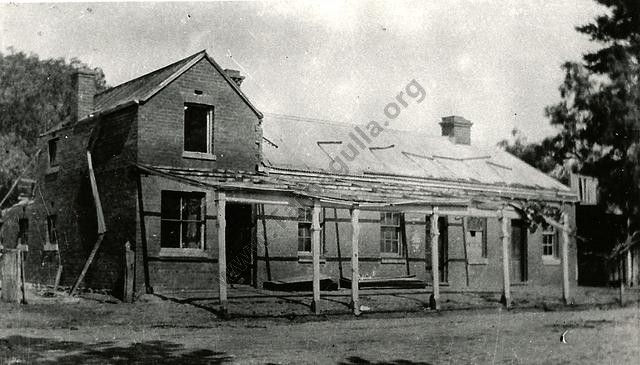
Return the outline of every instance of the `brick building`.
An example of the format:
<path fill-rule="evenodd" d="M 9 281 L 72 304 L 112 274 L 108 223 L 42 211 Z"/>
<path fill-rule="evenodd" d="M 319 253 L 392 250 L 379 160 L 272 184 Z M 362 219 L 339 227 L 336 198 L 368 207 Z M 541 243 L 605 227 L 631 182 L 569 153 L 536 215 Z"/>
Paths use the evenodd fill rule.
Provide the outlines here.
<path fill-rule="evenodd" d="M 429 134 L 373 128 L 376 124 L 358 126 L 278 115 L 263 116 L 240 90 L 243 78 L 237 71 L 223 69 L 204 51 L 96 95 L 89 71 L 75 73 L 78 99 L 74 120 L 43 134 L 38 178 L 29 227 L 45 239 L 29 239 L 28 274 L 33 280 L 52 281 L 40 272 L 44 241 L 57 241 L 63 266 L 62 284 L 70 285 L 78 275 L 98 236 L 86 151 L 90 151 L 107 232 L 84 281 L 84 286 L 109 288 L 119 293 L 123 286 L 125 242 L 130 242 L 135 252 L 135 292 L 199 289 L 218 289 L 224 303 L 226 289 L 221 280 L 260 286 L 266 281 L 313 275 L 314 299 L 319 295 L 319 273 L 332 279 L 413 277 L 433 289 L 436 303 L 440 286 L 504 291 L 508 299 L 510 285 L 535 285 L 568 286 L 576 281 L 576 242 L 561 230 L 573 226 L 575 195 L 566 187 L 503 151 L 471 144 L 471 123 L 460 117 L 447 117 Z M 533 200 L 564 210 L 565 224 L 528 232 L 519 208 Z"/>

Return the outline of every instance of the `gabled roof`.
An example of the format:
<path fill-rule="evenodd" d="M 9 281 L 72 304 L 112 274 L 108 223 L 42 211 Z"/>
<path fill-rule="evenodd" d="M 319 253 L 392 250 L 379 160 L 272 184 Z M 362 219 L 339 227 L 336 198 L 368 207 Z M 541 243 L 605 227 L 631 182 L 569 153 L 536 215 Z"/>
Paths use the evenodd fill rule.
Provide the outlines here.
<path fill-rule="evenodd" d="M 201 60 L 206 59 L 211 63 L 230 86 L 245 102 L 254 112 L 260 118 L 262 118 L 262 114 L 249 100 L 233 80 L 229 78 L 221 67 L 204 50 L 164 67 L 142 76 L 106 90 L 94 96 L 94 101 L 95 109 L 93 114 L 105 112 L 111 110 L 116 109 L 120 106 L 134 102 L 139 103 L 144 103 Z"/>
<path fill-rule="evenodd" d="M 264 163 L 270 173 L 293 174 L 303 174 L 308 173 L 366 177 L 399 182 L 403 180 L 422 183 L 426 182 L 450 188 L 492 190 L 501 195 L 536 196 L 554 196 L 560 200 L 576 200 L 568 187 L 499 148 L 456 144 L 446 137 L 423 133 L 386 129 L 376 137 L 369 135 L 370 143 L 361 136 L 356 127 L 365 133 L 369 130 L 364 124 L 360 126 L 271 114 L 266 114 L 263 125 L 265 141 L 263 145 Z M 338 159 L 346 163 L 349 171 L 339 171 L 331 166 L 332 161 Z M 350 163 L 342 153 L 353 156 L 352 147 L 358 151 L 358 156 Z M 353 136 L 360 140 L 360 144 L 353 140 Z"/>

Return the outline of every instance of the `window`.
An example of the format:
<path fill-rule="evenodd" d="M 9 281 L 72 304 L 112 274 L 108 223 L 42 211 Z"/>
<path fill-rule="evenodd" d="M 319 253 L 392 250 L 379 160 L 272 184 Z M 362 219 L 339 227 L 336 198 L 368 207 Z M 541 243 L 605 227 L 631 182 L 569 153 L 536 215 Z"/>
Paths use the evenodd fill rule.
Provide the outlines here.
<path fill-rule="evenodd" d="M 559 259 L 559 252 L 558 244 L 557 233 L 554 227 L 550 226 L 543 229 L 542 238 L 543 258 L 548 258 Z"/>
<path fill-rule="evenodd" d="M 312 249 L 311 237 L 312 219 L 312 208 L 298 208 L 298 252 L 305 252 L 311 253 Z"/>
<path fill-rule="evenodd" d="M 49 243 L 53 244 L 57 244 L 58 242 L 57 232 L 56 227 L 57 219 L 57 215 L 50 215 L 48 216 L 47 217 L 47 230 Z"/>
<path fill-rule="evenodd" d="M 205 193 L 162 191 L 161 196 L 161 248 L 180 249 L 204 249 L 205 227 Z"/>
<path fill-rule="evenodd" d="M 57 151 L 59 139 L 57 138 L 53 138 L 48 141 L 48 149 L 49 163 L 49 167 L 54 167 L 58 166 Z"/>
<path fill-rule="evenodd" d="M 476 217 L 466 217 L 466 226 L 467 230 L 466 235 L 467 253 L 471 263 L 475 260 L 487 258 L 487 244 L 486 225 L 487 223 L 486 218 Z"/>
<path fill-rule="evenodd" d="M 401 215 L 400 213 L 388 212 L 383 212 L 381 215 L 380 227 L 381 225 L 381 246 L 380 250 L 382 254 L 401 255 Z"/>
<path fill-rule="evenodd" d="M 213 107 L 204 105 L 187 103 L 184 107 L 184 151 L 189 152 L 195 152 L 213 154 Z"/>
<path fill-rule="evenodd" d="M 29 220 L 26 218 L 20 218 L 18 221 L 19 226 L 19 230 L 17 240 L 18 238 L 18 245 L 28 245 L 28 238 Z"/>

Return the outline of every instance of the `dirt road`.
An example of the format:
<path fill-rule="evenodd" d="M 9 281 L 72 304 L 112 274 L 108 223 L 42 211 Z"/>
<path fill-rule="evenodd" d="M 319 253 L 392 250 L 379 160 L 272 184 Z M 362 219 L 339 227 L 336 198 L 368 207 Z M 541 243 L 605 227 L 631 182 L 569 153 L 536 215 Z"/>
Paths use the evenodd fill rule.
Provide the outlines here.
<path fill-rule="evenodd" d="M 394 314 L 395 319 L 380 315 L 356 318 L 333 317 L 312 321 L 273 319 L 220 321 L 196 309 L 170 304 L 156 307 L 153 315 L 142 306 L 124 307 L 131 317 L 123 317 L 119 311 L 122 305 L 91 306 L 92 310 L 83 314 L 64 313 L 67 309 L 60 309 L 55 313 L 33 305 L 30 309 L 2 306 L 0 316 L 0 362 L 8 364 L 49 363 L 118 364 L 122 363 L 159 364 L 276 363 L 391 364 L 527 363 L 612 364 L 636 364 L 640 358 L 640 307 L 636 305 L 622 309 L 548 312 L 540 311 L 507 312 L 499 310 L 459 311 L 428 313 Z M 566 344 L 561 342 L 561 335 L 565 332 Z"/>

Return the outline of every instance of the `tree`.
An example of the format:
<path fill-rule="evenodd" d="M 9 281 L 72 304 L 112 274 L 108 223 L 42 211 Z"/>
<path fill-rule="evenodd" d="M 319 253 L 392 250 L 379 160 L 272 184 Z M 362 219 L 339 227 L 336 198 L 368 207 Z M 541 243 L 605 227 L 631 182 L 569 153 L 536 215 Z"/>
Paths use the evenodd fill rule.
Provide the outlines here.
<path fill-rule="evenodd" d="M 41 60 L 37 55 L 18 52 L 10 47 L 7 54 L 0 53 L 0 150 L 3 154 L 3 159 L 0 163 L 0 200 L 5 195 L 9 187 L 37 150 L 38 135 L 60 123 L 69 122 L 74 94 L 71 82 L 71 74 L 75 69 L 89 66 L 74 58 L 67 62 L 63 58 Z M 96 67 L 96 90 L 103 90 L 106 86 L 102 70 Z"/>
<path fill-rule="evenodd" d="M 576 28 L 578 32 L 585 34 L 602 46 L 597 51 L 585 54 L 582 62 L 567 62 L 562 67 L 565 74 L 564 82 L 559 87 L 561 102 L 546 108 L 545 112 L 552 125 L 559 127 L 559 135 L 545 139 L 541 144 L 527 144 L 523 141 L 502 142 L 503 147 L 540 168 L 539 162 L 550 156 L 559 165 L 567 167 L 573 171 L 595 176 L 599 179 L 600 196 L 606 208 L 620 212 L 627 220 L 627 231 L 623 233 L 628 237 L 639 230 L 640 210 L 640 2 L 636 0 L 595 0 L 608 8 L 608 12 L 595 18 L 592 22 Z"/>
<path fill-rule="evenodd" d="M 564 83 L 560 86 L 561 102 L 547 108 L 546 112 L 553 124 L 561 127 L 560 138 L 562 142 L 560 152 L 579 161 L 577 167 L 581 172 L 598 177 L 601 189 L 601 196 L 609 207 L 614 207 L 628 218 L 627 235 L 637 231 L 640 214 L 640 79 L 640 3 L 636 0 L 597 0 L 609 8 L 609 12 L 596 18 L 593 22 L 576 28 L 579 32 L 589 35 L 592 40 L 601 44 L 603 48 L 583 56 L 583 64 L 567 63 L 563 66 L 565 73 Z"/>

